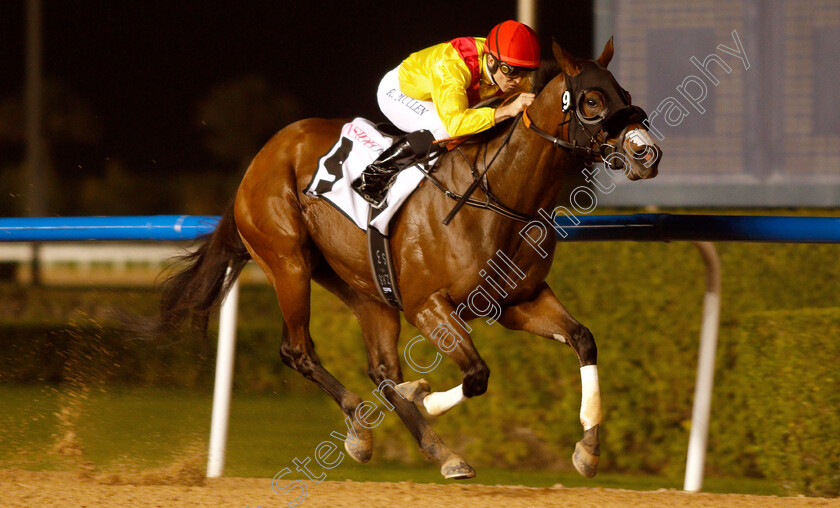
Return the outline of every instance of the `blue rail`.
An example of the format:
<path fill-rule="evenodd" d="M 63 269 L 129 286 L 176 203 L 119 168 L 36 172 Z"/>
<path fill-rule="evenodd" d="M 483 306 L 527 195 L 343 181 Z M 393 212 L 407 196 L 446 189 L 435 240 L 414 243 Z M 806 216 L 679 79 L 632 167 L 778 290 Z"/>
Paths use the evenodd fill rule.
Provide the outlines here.
<path fill-rule="evenodd" d="M 168 241 L 191 240 L 214 231 L 220 217 L 210 216 L 161 215 L 153 216 L 89 217 L 0 218 L 0 242 L 51 241 L 86 241 L 145 240 Z"/>
<path fill-rule="evenodd" d="M 688 215 L 657 213 L 649 214 L 575 216 L 576 221 L 562 214 L 554 219 L 558 241 L 612 241 L 621 240 L 644 241 L 719 241 L 793 243 L 840 243 L 840 217 L 761 216 L 705 215 Z"/>
<path fill-rule="evenodd" d="M 572 219 L 561 214 L 554 219 L 557 236 L 559 241 L 719 241 L 794 243 L 840 243 L 840 217 L 764 216 L 694 215 L 655 213 L 622 215 L 579 215 Z M 143 240 L 173 241 L 193 239 L 213 232 L 220 217 L 216 216 L 161 215 L 157 216 L 10 218 L 0 218 L 0 242 L 29 241 L 88 241 Z"/>

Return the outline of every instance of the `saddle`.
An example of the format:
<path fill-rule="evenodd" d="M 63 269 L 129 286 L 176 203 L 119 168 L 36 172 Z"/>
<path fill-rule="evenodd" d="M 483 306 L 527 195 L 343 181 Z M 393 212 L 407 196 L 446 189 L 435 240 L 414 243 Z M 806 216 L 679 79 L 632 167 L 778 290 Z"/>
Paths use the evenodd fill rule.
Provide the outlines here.
<path fill-rule="evenodd" d="M 396 133 L 393 126 L 378 126 L 363 118 L 356 118 L 342 127 L 340 137 L 327 153 L 319 159 L 317 168 L 304 192 L 310 196 L 324 199 L 355 223 L 361 230 L 366 231 L 372 227 L 387 235 L 390 221 L 408 197 L 413 193 L 424 178 L 424 172 L 433 166 L 435 159 L 419 162 L 405 169 L 398 174 L 387 195 L 387 205 L 375 214 L 370 214 L 370 205 L 349 186 L 383 151 L 394 143 Z"/>
<path fill-rule="evenodd" d="M 401 309 L 402 303 L 396 286 L 388 235 L 390 221 L 408 198 L 424 179 L 424 174 L 431 170 L 437 159 L 421 160 L 400 172 L 388 192 L 387 205 L 381 209 L 373 208 L 349 186 L 352 181 L 404 132 L 389 124 L 375 124 L 363 118 L 356 118 L 342 127 L 340 137 L 327 153 L 319 159 L 318 166 L 304 192 L 308 195 L 326 200 L 367 234 L 370 266 L 381 296 L 391 306 Z"/>
<path fill-rule="evenodd" d="M 368 252 L 372 273 L 381 297 L 394 308 L 402 309 L 402 304 L 394 272 L 388 237 L 388 230 L 391 220 L 402 205 L 425 178 L 432 182 L 443 194 L 458 202 L 443 223 L 448 225 L 452 218 L 463 205 L 486 209 L 512 219 L 526 223 L 533 219 L 507 207 L 497 200 L 486 186 L 482 186 L 487 199 L 481 201 L 470 198 L 471 193 L 484 181 L 484 174 L 478 175 L 473 167 L 474 182 L 462 196 L 447 189 L 431 173 L 438 156 L 419 160 L 399 173 L 387 194 L 387 204 L 384 208 L 375 209 L 349 186 L 355 178 L 403 133 L 391 124 L 374 124 L 364 118 L 356 118 L 342 127 L 340 139 L 319 160 L 317 169 L 304 191 L 307 195 L 326 200 L 367 234 Z M 465 143 L 479 143 L 492 133 L 484 132 L 479 134 L 435 141 L 451 150 Z M 508 133 L 502 145 L 506 144 L 519 117 L 508 128 Z M 485 162 L 485 173 L 496 159 L 494 154 L 489 162 Z"/>

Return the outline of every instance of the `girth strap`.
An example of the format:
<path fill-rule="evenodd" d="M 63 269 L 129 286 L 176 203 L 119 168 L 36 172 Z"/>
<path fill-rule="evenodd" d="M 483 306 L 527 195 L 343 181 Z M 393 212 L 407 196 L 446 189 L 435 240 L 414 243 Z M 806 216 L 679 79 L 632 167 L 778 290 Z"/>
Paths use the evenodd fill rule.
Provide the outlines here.
<path fill-rule="evenodd" d="M 391 307 L 402 310 L 402 300 L 397 285 L 390 248 L 389 237 L 383 234 L 370 224 L 377 211 L 371 206 L 368 217 L 367 238 L 369 259 L 374 281 L 381 297 Z"/>

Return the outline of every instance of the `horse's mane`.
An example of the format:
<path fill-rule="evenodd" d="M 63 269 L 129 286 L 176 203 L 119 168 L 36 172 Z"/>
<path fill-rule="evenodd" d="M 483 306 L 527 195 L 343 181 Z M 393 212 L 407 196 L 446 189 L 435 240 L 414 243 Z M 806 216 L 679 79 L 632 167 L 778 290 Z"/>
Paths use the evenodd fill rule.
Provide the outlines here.
<path fill-rule="evenodd" d="M 532 79 L 532 84 L 530 92 L 537 94 L 555 77 L 562 72 L 560 65 L 554 60 L 543 60 L 539 68 Z M 463 146 L 471 146 L 482 145 L 491 140 L 506 133 L 513 119 L 508 119 L 488 129 L 472 136 L 463 143 Z"/>
<path fill-rule="evenodd" d="M 555 77 L 562 72 L 560 65 L 553 59 L 551 60 L 543 60 L 539 68 L 532 79 L 531 93 L 537 94 Z M 489 140 L 506 133 L 512 119 L 508 119 L 498 124 L 487 130 L 477 134 L 470 138 L 465 144 L 469 145 L 474 144 L 482 144 Z"/>
<path fill-rule="evenodd" d="M 553 60 L 543 60 L 533 79 L 531 92 L 537 94 L 555 77 L 562 72 L 560 64 Z"/>

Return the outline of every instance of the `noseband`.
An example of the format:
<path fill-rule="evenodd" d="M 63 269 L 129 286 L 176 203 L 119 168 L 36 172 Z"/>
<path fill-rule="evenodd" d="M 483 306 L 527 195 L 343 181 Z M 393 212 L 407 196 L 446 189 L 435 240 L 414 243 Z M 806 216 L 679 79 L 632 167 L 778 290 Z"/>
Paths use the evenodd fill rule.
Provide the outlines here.
<path fill-rule="evenodd" d="M 569 124 L 569 141 L 552 135 L 536 126 L 527 114 L 527 109 L 523 113 L 523 122 L 526 127 L 553 144 L 556 148 L 569 150 L 575 157 L 582 158 L 587 167 L 592 165 L 596 158 L 602 160 L 619 149 L 615 145 L 599 142 L 598 139 L 608 139 L 610 135 L 616 135 L 626 126 L 635 123 L 640 123 L 647 119 L 647 115 L 640 107 L 631 105 L 629 95 L 615 80 L 611 73 L 594 61 L 583 62 L 581 72 L 574 76 L 564 75 L 567 87 L 562 96 L 564 119 L 557 127 Z M 594 117 L 584 117 L 580 109 L 580 103 L 589 91 L 599 91 L 606 99 L 606 108 L 602 113 Z"/>

